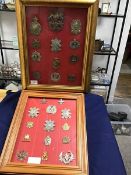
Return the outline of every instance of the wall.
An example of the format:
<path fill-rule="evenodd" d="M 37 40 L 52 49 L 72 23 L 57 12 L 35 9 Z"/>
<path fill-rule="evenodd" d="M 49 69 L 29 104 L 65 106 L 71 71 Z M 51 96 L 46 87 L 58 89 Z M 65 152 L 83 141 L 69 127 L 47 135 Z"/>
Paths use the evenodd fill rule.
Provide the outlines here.
<path fill-rule="evenodd" d="M 121 67 L 122 62 L 125 49 L 126 45 L 129 32 L 129 31 L 131 24 L 131 1 L 129 1 L 128 9 L 126 18 L 125 23 L 125 24 L 122 37 L 119 51 L 118 56 L 117 62 L 116 64 L 116 68 L 114 74 L 113 82 L 112 83 L 112 87 L 111 89 L 109 101 L 112 102 L 113 100 L 116 87 L 119 75 L 119 74 Z"/>
<path fill-rule="evenodd" d="M 113 99 L 117 82 L 121 65 L 125 48 L 128 35 L 129 28 L 131 24 L 131 13 L 129 13 L 131 10 L 131 3 L 130 1 L 125 24 L 125 25 L 123 34 L 120 47 L 120 52 L 119 50 L 117 61 L 114 77 L 111 89 L 111 91 L 109 99 L 110 103 Z M 108 44 L 110 43 L 113 29 L 114 21 L 116 19 L 112 18 L 98 17 L 97 24 L 96 39 L 100 39 L 105 41 L 103 42 Z M 106 65 L 108 56 L 96 55 L 94 55 L 93 60 L 92 70 L 96 70 L 98 66 L 99 67 L 104 67 L 105 69 Z M 121 27 L 122 22 L 122 18 L 118 18 L 115 33 L 113 45 L 113 47 L 116 51 L 117 47 L 119 38 Z M 110 2 L 111 5 L 109 11 L 115 13 L 116 11 L 117 4 L 118 0 L 112 0 L 108 1 L 104 0 L 100 0 L 99 7 L 101 7 L 101 4 L 104 2 Z M 115 58 L 115 56 L 111 56 L 110 59 L 108 71 L 107 74 L 108 72 L 109 77 L 111 77 L 111 75 Z M 121 0 L 119 14 L 124 14 L 125 7 L 126 3 L 126 0 Z"/>
<path fill-rule="evenodd" d="M 16 20 L 16 16 L 15 12 L 2 12 L 1 10 L 0 15 L 0 35 L 2 40 L 7 40 L 12 41 L 12 38 L 16 36 L 17 36 L 17 29 Z M 14 63 L 14 61 L 20 62 L 19 61 L 19 51 L 13 50 L 3 50 L 4 57 L 5 59 L 5 63 L 9 64 Z M 0 65 L 1 63 L 1 53 L 0 55 Z"/>

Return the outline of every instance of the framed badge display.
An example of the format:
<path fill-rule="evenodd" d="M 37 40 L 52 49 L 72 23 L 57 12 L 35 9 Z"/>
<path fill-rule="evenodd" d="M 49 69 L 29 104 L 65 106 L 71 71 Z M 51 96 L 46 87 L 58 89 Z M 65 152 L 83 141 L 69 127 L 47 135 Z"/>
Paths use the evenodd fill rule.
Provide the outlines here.
<path fill-rule="evenodd" d="M 61 0 L 55 0 L 51 1 L 45 0 L 16 0 L 16 7 L 17 19 L 19 35 L 19 42 L 21 63 L 22 73 L 22 79 L 23 89 L 45 90 L 72 91 L 81 92 L 85 90 L 88 86 L 90 77 L 90 71 L 92 54 L 96 21 L 96 8 L 98 3 L 94 0 L 80 0 L 76 1 L 68 0 L 65 1 Z"/>
<path fill-rule="evenodd" d="M 22 93 L 19 101 L 17 107 L 2 153 L 0 161 L 0 172 L 13 173 L 21 173 L 44 174 L 60 174 L 62 175 L 67 174 L 71 175 L 78 174 L 88 175 L 87 151 L 86 140 L 85 114 L 84 97 L 82 93 L 65 93 L 59 92 L 55 93 L 49 92 L 35 92 L 26 90 L 22 92 Z"/>

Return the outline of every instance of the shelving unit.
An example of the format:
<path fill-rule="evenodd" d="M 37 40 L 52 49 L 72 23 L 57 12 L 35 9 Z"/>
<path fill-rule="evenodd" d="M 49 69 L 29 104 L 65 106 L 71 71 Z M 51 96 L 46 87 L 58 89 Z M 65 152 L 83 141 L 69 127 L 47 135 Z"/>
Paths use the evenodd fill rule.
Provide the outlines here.
<path fill-rule="evenodd" d="M 15 10 L 4 9 L 0 9 L 0 11 L 11 12 L 15 12 Z"/>
<path fill-rule="evenodd" d="M 113 30 L 110 44 L 110 48 L 112 48 L 112 51 L 108 52 L 100 51 L 94 52 L 94 55 L 106 55 L 108 56 L 106 66 L 106 73 L 107 73 L 109 66 L 110 59 L 113 54 L 114 58 L 114 62 L 111 75 L 110 82 L 109 84 L 93 83 L 91 81 L 91 87 L 92 85 L 95 86 L 93 85 L 101 86 L 105 86 L 109 87 L 108 90 L 107 94 L 106 103 L 110 102 L 109 101 L 109 99 L 112 83 L 113 79 L 116 65 L 118 57 L 119 50 L 121 41 L 121 39 L 124 27 L 126 15 L 129 2 L 129 0 L 126 0 L 126 3 L 124 12 L 123 16 L 122 14 L 119 14 L 121 0 L 118 0 L 117 9 L 116 8 L 116 13 L 112 14 L 100 14 L 99 13 L 98 18 L 114 18 L 115 21 L 114 22 Z M 122 20 L 121 28 L 119 37 L 117 47 L 116 51 L 113 47 L 113 43 L 116 29 L 116 25 L 117 25 L 118 18 L 121 18 Z"/>
<path fill-rule="evenodd" d="M 12 45 L 10 44 L 11 45 L 4 44 L 6 43 L 11 43 L 11 42 L 12 41 L 2 40 L 0 35 L 0 47 L 1 61 L 3 65 L 5 64 L 5 60 L 3 52 L 3 50 L 15 50 L 13 51 L 18 50 L 20 50 L 18 48 L 14 48 L 13 45 L 13 43 Z M 9 77 L 5 77 L 0 75 L 0 80 L 7 82 L 8 81 L 14 81 L 20 83 L 21 81 L 21 79 L 15 76 Z M 9 13 L 13 13 L 16 11 L 14 10 L 4 9 L 0 9 L 0 13 L 5 12 Z"/>

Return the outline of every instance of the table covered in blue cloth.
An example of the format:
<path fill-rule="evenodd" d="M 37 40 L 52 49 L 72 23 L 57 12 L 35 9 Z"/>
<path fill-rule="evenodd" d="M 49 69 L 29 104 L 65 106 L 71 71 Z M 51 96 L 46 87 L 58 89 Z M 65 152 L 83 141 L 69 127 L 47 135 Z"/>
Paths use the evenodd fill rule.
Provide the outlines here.
<path fill-rule="evenodd" d="M 89 175 L 126 175 L 126 173 L 125 169 L 119 149 L 114 135 L 111 126 L 103 99 L 99 96 L 91 94 L 85 94 L 86 114 L 87 139 L 88 143 L 88 147 L 89 169 Z M 21 92 L 8 92 L 6 97 L 4 98 L 0 104 L 0 153 L 1 153 L 11 121 Z"/>

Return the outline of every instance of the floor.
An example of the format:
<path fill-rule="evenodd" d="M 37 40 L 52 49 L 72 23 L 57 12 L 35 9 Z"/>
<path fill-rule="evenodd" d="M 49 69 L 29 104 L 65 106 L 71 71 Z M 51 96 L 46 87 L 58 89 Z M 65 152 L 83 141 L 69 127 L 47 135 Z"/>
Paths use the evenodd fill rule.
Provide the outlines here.
<path fill-rule="evenodd" d="M 115 97 L 126 98 L 131 98 L 131 74 L 128 74 L 120 73 L 120 75 L 118 79 L 117 87 L 115 93 Z"/>
<path fill-rule="evenodd" d="M 130 107 L 131 109 L 131 61 L 129 61 L 122 65 L 119 78 L 118 80 L 117 87 L 115 93 L 115 97 L 113 103 L 122 104 L 128 104 Z M 117 140 L 122 157 L 124 162 L 127 173 L 127 175 L 131 175 L 131 136 L 116 136 L 116 140 Z"/>

